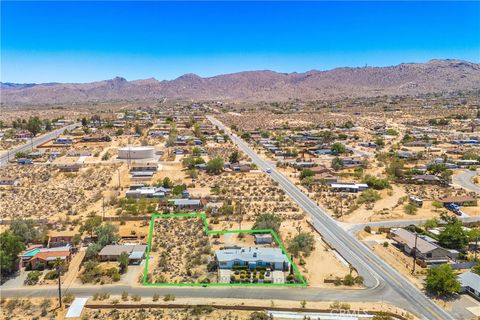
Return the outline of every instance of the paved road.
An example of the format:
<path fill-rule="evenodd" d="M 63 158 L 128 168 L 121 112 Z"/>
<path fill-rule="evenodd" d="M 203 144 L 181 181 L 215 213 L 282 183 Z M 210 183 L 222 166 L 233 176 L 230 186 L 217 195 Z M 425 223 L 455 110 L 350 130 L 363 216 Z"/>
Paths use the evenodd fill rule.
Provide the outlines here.
<path fill-rule="evenodd" d="M 385 284 L 388 287 L 393 289 L 397 294 L 397 301 L 404 298 L 408 303 L 412 311 L 420 317 L 426 319 L 453 319 L 453 317 L 432 301 L 393 268 L 377 256 L 367 247 L 353 236 L 339 226 L 328 214 L 324 209 L 320 207 L 308 197 L 296 186 L 275 168 L 262 159 L 242 140 L 235 135 L 231 133 L 229 129 L 211 115 L 207 118 L 215 125 L 229 134 L 231 139 L 243 152 L 247 154 L 258 167 L 263 170 L 271 168 L 271 176 L 288 195 L 302 208 L 310 215 L 313 225 L 326 241 L 342 255 L 348 262 L 354 266 L 357 270 L 365 279 L 365 284 L 369 287 L 373 287 Z M 389 300 L 395 297 L 389 297 Z"/>
<path fill-rule="evenodd" d="M 382 221 L 363 223 L 354 224 L 346 223 L 339 223 L 344 229 L 349 231 L 351 234 L 363 229 L 365 226 L 378 227 L 384 227 L 388 228 L 397 227 L 403 227 L 411 225 L 421 225 L 425 223 L 428 219 L 417 219 L 415 220 L 404 220 L 386 221 Z M 461 220 L 465 222 L 476 222 L 480 221 L 480 216 L 478 217 L 457 217 Z"/>
<path fill-rule="evenodd" d="M 457 185 L 469 191 L 480 193 L 480 186 L 477 185 L 472 182 L 473 178 L 478 175 L 478 171 L 466 170 L 465 170 L 460 173 L 453 176 L 452 175 L 452 180 L 453 184 Z"/>
<path fill-rule="evenodd" d="M 9 160 L 14 159 L 15 153 L 20 152 L 24 152 L 29 151 L 35 147 L 52 139 L 62 134 L 66 130 L 71 130 L 81 125 L 79 123 L 75 123 L 47 133 L 41 136 L 36 137 L 32 139 L 28 142 L 13 149 L 6 152 L 0 153 L 0 166 L 7 164 Z"/>
<path fill-rule="evenodd" d="M 254 288 L 248 287 L 210 287 L 206 288 L 192 287 L 152 287 L 121 285 L 104 285 L 73 287 L 63 290 L 62 294 L 71 293 L 77 296 L 92 296 L 96 293 L 101 293 L 105 292 L 111 295 L 121 295 L 124 291 L 132 295 L 138 295 L 142 297 L 151 297 L 156 293 L 161 295 L 168 294 L 173 294 L 177 297 L 196 298 L 224 298 L 247 299 L 259 299 L 305 301 L 344 301 L 359 302 L 364 301 L 368 302 L 379 301 L 384 297 L 389 297 L 391 290 L 385 286 L 381 286 L 371 289 L 358 290 L 352 289 L 299 288 L 290 288 L 258 287 Z M 27 287 L 12 289 L 2 289 L 1 294 L 2 298 L 15 297 L 44 297 L 49 296 L 53 297 L 58 296 L 58 288 L 54 285 L 33 289 Z M 406 303 L 398 306 L 407 309 L 410 307 Z"/>

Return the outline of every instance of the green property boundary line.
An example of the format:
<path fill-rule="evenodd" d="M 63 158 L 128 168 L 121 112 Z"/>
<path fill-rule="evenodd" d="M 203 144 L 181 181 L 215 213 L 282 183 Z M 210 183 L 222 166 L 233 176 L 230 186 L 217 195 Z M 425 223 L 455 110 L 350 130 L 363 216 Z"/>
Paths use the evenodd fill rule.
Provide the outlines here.
<path fill-rule="evenodd" d="M 223 230 L 217 231 L 213 230 L 209 230 L 206 213 L 170 214 L 158 214 L 154 213 L 151 217 L 145 264 L 144 270 L 143 283 L 144 286 L 160 287 L 171 286 L 184 286 L 207 287 L 221 286 L 234 287 L 236 286 L 241 287 L 249 286 L 290 287 L 306 287 L 307 283 L 297 267 L 294 263 L 274 230 L 270 229 L 254 230 Z M 292 266 L 301 283 L 148 283 L 147 281 L 148 267 L 155 220 L 158 218 L 202 218 L 204 225 L 204 229 L 207 235 L 238 233 L 270 233 L 278 244 Z"/>

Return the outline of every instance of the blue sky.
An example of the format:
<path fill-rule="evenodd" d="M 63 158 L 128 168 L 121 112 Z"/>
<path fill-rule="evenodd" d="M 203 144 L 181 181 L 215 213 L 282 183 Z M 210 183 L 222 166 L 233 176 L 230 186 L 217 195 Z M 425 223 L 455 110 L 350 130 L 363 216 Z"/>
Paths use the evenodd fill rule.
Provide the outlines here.
<path fill-rule="evenodd" d="M 433 59 L 452 58 L 480 62 L 480 2 L 402 2 L 307 2 L 303 3 L 277 2 L 192 2 L 23 2 L 1 1 L 1 82 L 86 82 L 122 76 L 130 80 L 154 77 L 161 80 L 175 78 L 185 73 L 194 73 L 205 76 L 249 70 L 268 69 L 283 72 L 302 72 L 313 69 L 324 70 L 342 66 L 377 66 L 392 65 L 404 62 L 423 62 Z"/>

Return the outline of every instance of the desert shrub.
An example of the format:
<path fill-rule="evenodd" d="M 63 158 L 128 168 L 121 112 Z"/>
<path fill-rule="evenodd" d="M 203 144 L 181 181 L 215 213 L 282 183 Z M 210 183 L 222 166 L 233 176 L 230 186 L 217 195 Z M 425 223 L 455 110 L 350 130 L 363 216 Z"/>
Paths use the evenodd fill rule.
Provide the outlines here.
<path fill-rule="evenodd" d="M 25 284 L 29 285 L 33 285 L 37 283 L 38 282 L 40 277 L 42 274 L 42 272 L 38 271 L 32 271 L 27 274 L 27 277 L 25 281 Z"/>
<path fill-rule="evenodd" d="M 58 277 L 58 272 L 56 270 L 52 270 L 48 272 L 47 272 L 44 277 L 45 280 L 50 280 L 57 279 Z"/>
<path fill-rule="evenodd" d="M 163 299 L 165 301 L 173 301 L 175 300 L 175 296 L 172 294 L 166 294 Z"/>
<path fill-rule="evenodd" d="M 357 201 L 359 204 L 368 203 L 373 203 L 381 199 L 381 196 L 377 191 L 369 189 L 362 192 L 359 196 Z"/>
<path fill-rule="evenodd" d="M 66 294 L 63 298 L 63 302 L 66 304 L 68 304 L 72 303 L 75 298 L 75 296 L 71 293 Z"/>
<path fill-rule="evenodd" d="M 305 255 L 309 255 L 312 250 L 313 250 L 315 241 L 313 235 L 305 232 L 301 232 L 291 240 L 288 248 L 290 252 L 291 252 L 296 255 L 298 255 L 300 251 L 305 253 Z"/>

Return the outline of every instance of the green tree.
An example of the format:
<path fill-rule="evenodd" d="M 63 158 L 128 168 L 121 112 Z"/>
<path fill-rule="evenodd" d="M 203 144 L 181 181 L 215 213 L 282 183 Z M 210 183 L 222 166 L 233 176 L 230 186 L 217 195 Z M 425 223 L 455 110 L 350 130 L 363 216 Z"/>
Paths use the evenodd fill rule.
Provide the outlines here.
<path fill-rule="evenodd" d="M 119 255 L 118 260 L 120 272 L 120 273 L 124 273 L 127 271 L 129 262 L 129 256 L 127 252 L 123 252 Z"/>
<path fill-rule="evenodd" d="M 394 129 L 390 128 L 386 130 L 386 134 L 392 136 L 398 136 L 399 133 Z"/>
<path fill-rule="evenodd" d="M 476 262 L 478 263 L 472 268 L 472 272 L 476 273 L 476 274 L 480 275 L 480 262 Z"/>
<path fill-rule="evenodd" d="M 139 124 L 135 124 L 135 134 L 138 135 L 142 135 L 142 129 L 140 125 Z"/>
<path fill-rule="evenodd" d="M 404 205 L 403 209 L 405 213 L 409 215 L 413 215 L 416 214 L 417 210 L 418 210 L 416 206 L 410 203 L 409 203 L 405 205 Z"/>
<path fill-rule="evenodd" d="M 232 152 L 229 157 L 229 162 L 232 163 L 238 163 L 240 159 L 240 155 L 238 151 L 236 150 Z"/>
<path fill-rule="evenodd" d="M 370 187 L 371 187 L 376 190 L 382 190 L 386 188 L 390 188 L 391 187 L 389 182 L 385 179 L 381 179 L 376 177 L 372 175 L 366 175 L 363 180 L 363 183 L 365 183 Z"/>
<path fill-rule="evenodd" d="M 265 213 L 257 216 L 254 224 L 253 227 L 254 230 L 271 229 L 278 233 L 281 223 L 281 219 L 280 217 L 270 213 Z"/>
<path fill-rule="evenodd" d="M 303 232 L 302 232 L 297 235 L 290 241 L 288 249 L 291 252 L 295 255 L 299 255 L 299 252 L 303 252 L 306 254 L 304 255 L 309 255 L 313 249 L 314 247 L 315 240 L 313 235 L 309 233 Z"/>
<path fill-rule="evenodd" d="M 249 132 L 246 132 L 242 133 L 240 137 L 246 141 L 248 141 L 246 142 L 250 141 L 251 137 L 251 134 Z"/>
<path fill-rule="evenodd" d="M 87 232 L 89 233 L 91 238 L 93 237 L 93 233 L 97 227 L 101 225 L 102 221 L 101 217 L 97 215 L 92 215 L 88 217 L 80 228 L 80 232 Z"/>
<path fill-rule="evenodd" d="M 197 146 L 196 146 L 192 148 L 192 155 L 196 157 L 200 156 L 202 151 L 202 149 Z"/>
<path fill-rule="evenodd" d="M 426 230 L 430 229 L 435 228 L 437 227 L 439 222 L 437 218 L 431 218 L 433 219 L 429 219 L 424 223 L 424 227 Z"/>
<path fill-rule="evenodd" d="M 29 131 L 35 136 L 39 133 L 40 133 L 42 124 L 40 119 L 37 117 L 30 117 L 27 123 L 26 128 Z"/>
<path fill-rule="evenodd" d="M 34 242 L 42 242 L 46 240 L 47 234 L 47 228 L 43 227 L 36 228 L 33 220 L 25 220 L 20 218 L 13 221 L 10 226 L 10 229 L 12 233 L 20 238 L 26 244 Z"/>
<path fill-rule="evenodd" d="M 339 170 L 343 168 L 344 166 L 343 161 L 338 157 L 336 157 L 332 159 L 331 163 L 331 167 L 335 170 Z"/>
<path fill-rule="evenodd" d="M 438 236 L 438 240 L 440 245 L 445 248 L 452 249 L 461 250 L 467 245 L 468 241 L 468 236 L 466 232 L 463 228 L 462 222 L 456 218 L 455 220 L 447 224 L 443 230 L 442 230 Z"/>
<path fill-rule="evenodd" d="M 450 294 L 458 293 L 461 287 L 456 275 L 450 265 L 447 264 L 443 264 L 439 266 L 427 269 L 427 274 L 425 282 L 425 286 L 426 290 L 438 296 L 444 296 Z"/>
<path fill-rule="evenodd" d="M 333 143 L 330 149 L 332 153 L 336 155 L 345 153 L 347 149 L 346 149 L 345 145 L 339 142 Z"/>
<path fill-rule="evenodd" d="M 52 126 L 51 121 L 47 119 L 47 121 L 46 119 L 44 123 L 45 127 L 46 132 L 47 131 L 51 131 L 53 129 Z"/>
<path fill-rule="evenodd" d="M 88 125 L 88 121 L 84 116 L 84 119 L 83 117 L 81 121 L 82 125 L 82 126 L 86 127 Z"/>
<path fill-rule="evenodd" d="M 1 275 L 7 275 L 13 272 L 18 264 L 18 254 L 25 249 L 25 244 L 23 243 L 21 238 L 15 235 L 8 230 L 0 234 L 0 265 Z"/>
<path fill-rule="evenodd" d="M 207 162 L 206 171 L 213 174 L 218 174 L 222 172 L 223 170 L 224 161 L 223 160 L 221 157 L 216 157 Z"/>
<path fill-rule="evenodd" d="M 165 177 L 162 182 L 161 184 L 163 188 L 166 188 L 171 189 L 173 187 L 173 183 L 169 177 Z"/>
<path fill-rule="evenodd" d="M 386 171 L 389 176 L 394 176 L 392 177 L 400 178 L 404 176 L 403 170 L 404 168 L 404 161 L 399 159 L 395 157 L 389 162 L 386 168 Z"/>
<path fill-rule="evenodd" d="M 377 191 L 369 189 L 364 191 L 359 195 L 357 202 L 360 204 L 367 203 L 373 203 L 381 199 L 381 196 Z"/>
<path fill-rule="evenodd" d="M 187 168 L 189 169 L 193 169 L 195 165 L 195 161 L 193 157 L 184 157 L 182 161 L 182 165 Z"/>
<path fill-rule="evenodd" d="M 303 180 L 305 178 L 314 176 L 314 172 L 310 169 L 303 169 L 299 176 L 300 180 Z"/>
<path fill-rule="evenodd" d="M 96 227 L 95 232 L 97 236 L 97 243 L 101 245 L 103 249 L 104 246 L 112 243 L 118 239 L 117 230 L 118 232 L 118 227 L 112 224 L 108 223 Z"/>

